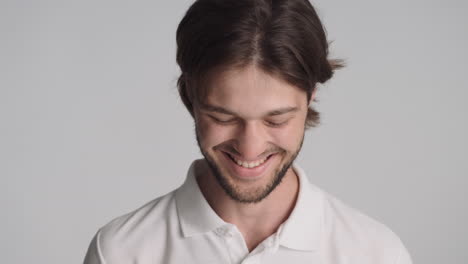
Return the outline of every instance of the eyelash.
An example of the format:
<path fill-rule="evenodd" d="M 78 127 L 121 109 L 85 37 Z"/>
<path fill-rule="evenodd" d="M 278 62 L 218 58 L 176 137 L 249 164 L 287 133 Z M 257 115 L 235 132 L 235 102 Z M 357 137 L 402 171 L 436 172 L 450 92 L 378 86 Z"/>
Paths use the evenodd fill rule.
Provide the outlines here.
<path fill-rule="evenodd" d="M 289 121 L 287 120 L 280 123 L 277 123 L 266 121 L 269 126 L 274 127 L 280 127 L 284 125 Z"/>
<path fill-rule="evenodd" d="M 222 124 L 227 124 L 232 123 L 236 120 L 235 119 L 225 120 L 221 120 L 214 118 L 213 118 L 216 122 Z"/>
<path fill-rule="evenodd" d="M 236 121 L 236 119 L 222 120 L 216 118 L 212 116 L 209 116 L 217 123 L 223 125 L 228 125 Z"/>
<path fill-rule="evenodd" d="M 222 125 L 227 125 L 232 123 L 236 121 L 236 119 L 222 120 L 220 120 L 216 118 L 211 116 L 212 119 L 216 122 Z M 273 127 L 280 127 L 286 124 L 289 120 L 287 120 L 280 123 L 271 122 L 269 121 L 264 121 L 266 122 L 268 126 Z"/>

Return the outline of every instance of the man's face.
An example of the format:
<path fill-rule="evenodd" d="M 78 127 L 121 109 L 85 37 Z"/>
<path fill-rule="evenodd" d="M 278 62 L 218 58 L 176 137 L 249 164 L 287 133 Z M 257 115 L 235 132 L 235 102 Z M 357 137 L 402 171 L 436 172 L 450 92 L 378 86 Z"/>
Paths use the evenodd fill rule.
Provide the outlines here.
<path fill-rule="evenodd" d="M 301 147 L 304 136 L 307 107 L 307 97 L 304 91 L 266 73 L 254 66 L 250 66 L 240 69 L 232 69 L 214 74 L 207 85 L 208 91 L 205 100 L 194 107 L 197 141 L 202 153 L 207 161 L 216 179 L 230 197 L 236 201 L 246 203 L 259 202 L 273 191 L 290 168 Z"/>

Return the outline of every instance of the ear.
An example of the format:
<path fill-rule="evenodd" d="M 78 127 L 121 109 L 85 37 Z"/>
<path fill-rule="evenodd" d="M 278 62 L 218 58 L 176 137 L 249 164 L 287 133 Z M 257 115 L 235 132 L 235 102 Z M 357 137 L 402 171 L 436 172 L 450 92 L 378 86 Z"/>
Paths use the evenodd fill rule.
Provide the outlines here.
<path fill-rule="evenodd" d="M 314 100 L 316 96 L 316 92 L 318 88 L 317 86 L 316 86 L 313 91 L 310 97 L 309 103 L 309 107 L 311 105 Z"/>

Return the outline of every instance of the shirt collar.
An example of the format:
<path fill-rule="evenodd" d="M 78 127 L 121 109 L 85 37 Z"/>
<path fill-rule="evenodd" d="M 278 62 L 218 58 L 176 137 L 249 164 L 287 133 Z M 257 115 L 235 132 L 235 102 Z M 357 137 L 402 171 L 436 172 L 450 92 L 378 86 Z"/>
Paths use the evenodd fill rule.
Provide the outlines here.
<path fill-rule="evenodd" d="M 176 192 L 175 197 L 179 220 L 184 237 L 189 237 L 194 235 L 208 232 L 214 230 L 219 227 L 228 224 L 219 217 L 210 206 L 204 197 L 197 183 L 195 175 L 195 165 L 198 160 L 192 161 L 192 163 L 188 171 L 186 179 L 184 183 Z"/>
<path fill-rule="evenodd" d="M 293 168 L 299 179 L 299 191 L 295 207 L 286 221 L 282 225 L 279 230 L 279 243 L 284 246 L 292 249 L 310 251 L 317 250 L 319 247 L 321 235 L 323 231 L 323 195 L 319 189 L 310 183 L 303 169 L 294 163 Z"/>
<path fill-rule="evenodd" d="M 310 251 L 318 249 L 321 235 L 323 228 L 323 208 L 322 195 L 319 189 L 309 182 L 305 173 L 295 162 L 292 166 L 298 177 L 299 181 L 299 191 L 295 207 L 286 221 L 282 224 L 278 230 L 279 243 L 284 246 L 292 249 Z M 195 160 L 191 165 L 188 171 L 186 180 L 182 186 L 177 190 L 175 196 L 179 220 L 184 237 L 189 237 L 194 235 L 208 232 L 229 224 L 219 217 L 210 206 L 202 194 L 195 177 Z"/>

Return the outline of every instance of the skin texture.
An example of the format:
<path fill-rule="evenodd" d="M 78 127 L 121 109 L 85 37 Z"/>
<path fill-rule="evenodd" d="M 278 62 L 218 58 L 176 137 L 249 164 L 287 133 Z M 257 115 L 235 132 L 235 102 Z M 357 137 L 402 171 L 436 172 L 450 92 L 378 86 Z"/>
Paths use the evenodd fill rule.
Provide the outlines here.
<path fill-rule="evenodd" d="M 210 205 L 223 220 L 236 225 L 243 235 L 249 251 L 253 250 L 259 243 L 276 231 L 280 224 L 286 220 L 294 206 L 299 187 L 297 176 L 290 166 L 299 152 L 303 142 L 308 103 L 307 96 L 304 91 L 266 73 L 253 64 L 245 67 L 225 70 L 213 75 L 207 86 L 208 90 L 205 100 L 195 104 L 194 111 L 197 141 L 205 160 L 197 169 L 197 180 L 201 190 Z M 269 157 L 261 174 L 250 177 L 242 177 L 227 153 L 239 160 L 250 162 Z"/>

